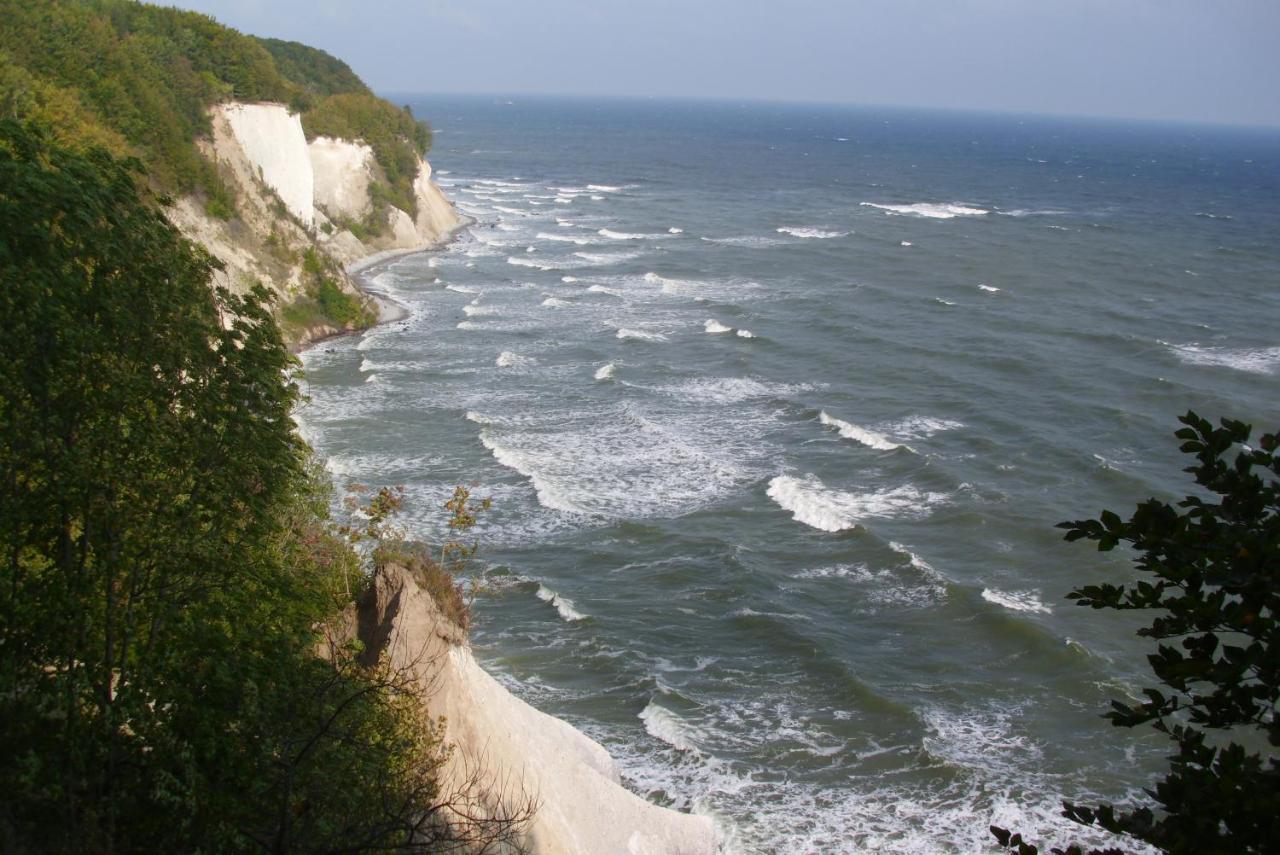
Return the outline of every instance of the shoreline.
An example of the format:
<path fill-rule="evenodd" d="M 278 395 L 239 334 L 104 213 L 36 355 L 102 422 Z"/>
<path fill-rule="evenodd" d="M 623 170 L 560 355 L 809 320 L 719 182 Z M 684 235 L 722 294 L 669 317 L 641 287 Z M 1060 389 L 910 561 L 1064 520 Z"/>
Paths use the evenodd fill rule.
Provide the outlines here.
<path fill-rule="evenodd" d="M 410 316 L 409 308 L 370 284 L 370 272 L 379 265 L 407 255 L 442 251 L 459 238 L 462 232 L 477 223 L 474 218 L 459 214 L 459 223 L 436 240 L 417 247 L 380 250 L 357 259 L 344 266 L 344 271 L 360 294 L 371 299 L 377 308 L 378 318 L 374 323 L 364 327 L 339 329 L 326 326 L 311 329 L 324 330 L 316 335 L 306 335 L 288 348 L 296 355 L 321 343 L 343 336 L 362 333 L 380 326 L 404 320 Z"/>

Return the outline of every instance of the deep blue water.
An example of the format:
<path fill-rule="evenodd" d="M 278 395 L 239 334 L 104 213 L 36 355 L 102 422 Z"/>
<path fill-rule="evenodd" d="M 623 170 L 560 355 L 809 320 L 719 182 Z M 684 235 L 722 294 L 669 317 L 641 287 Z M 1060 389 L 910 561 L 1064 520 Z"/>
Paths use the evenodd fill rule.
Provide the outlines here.
<path fill-rule="evenodd" d="M 497 593 L 476 601 L 476 655 L 517 694 L 589 732 L 616 754 L 628 784 L 657 802 L 713 815 L 729 852 L 982 852 L 991 821 L 1051 837 L 1069 824 L 1055 816 L 1061 796 L 1125 798 L 1161 768 L 1161 741 L 1112 728 L 1098 717 L 1110 700 L 1149 683 L 1133 621 L 1072 607 L 1062 597 L 1084 581 L 1128 578 L 1126 557 L 1062 543 L 1053 523 L 1186 491 L 1172 430 L 1184 410 L 1242 418 L 1273 430 L 1280 421 L 1280 133 L 1267 131 L 884 110 L 725 103 L 409 98 L 438 131 L 431 158 L 440 185 L 477 224 L 443 253 L 402 257 L 371 272 L 372 284 L 411 308 L 410 320 L 309 351 L 305 428 L 339 481 L 407 485 L 409 529 L 428 540 L 444 534 L 443 502 L 457 482 L 495 500 L 477 535 Z"/>

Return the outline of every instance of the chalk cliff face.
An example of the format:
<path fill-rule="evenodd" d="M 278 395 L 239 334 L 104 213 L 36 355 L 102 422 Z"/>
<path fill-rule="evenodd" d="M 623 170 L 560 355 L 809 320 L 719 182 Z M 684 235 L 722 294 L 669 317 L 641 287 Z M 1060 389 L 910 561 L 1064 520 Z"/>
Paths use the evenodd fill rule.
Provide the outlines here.
<path fill-rule="evenodd" d="M 515 807 L 532 795 L 539 807 L 528 827 L 526 844 L 533 855 L 712 855 L 717 849 L 710 819 L 655 806 L 622 787 L 614 762 L 604 748 L 560 719 L 546 715 L 512 695 L 477 665 L 465 640 L 465 634 L 442 615 L 429 595 L 401 567 L 380 568 L 359 613 L 358 632 L 368 652 L 387 654 L 393 667 L 413 669 L 429 691 L 429 714 L 446 717 L 445 739 L 456 747 L 446 771 L 445 785 L 459 786 L 477 770 L 490 789 L 488 803 L 476 806 L 496 816 Z"/>
<path fill-rule="evenodd" d="M 442 243 L 466 222 L 430 179 L 430 166 L 421 159 L 415 186 L 418 211 L 416 219 L 392 206 L 373 213 L 370 187 L 381 175 L 370 147 L 360 142 L 320 137 L 307 143 L 299 117 L 280 104 L 227 103 L 210 108 L 212 135 L 201 143 L 205 155 L 215 162 L 236 198 L 234 215 L 224 220 L 210 215 L 198 199 L 188 197 L 177 200 L 168 214 L 184 234 L 203 245 L 226 266 L 216 282 L 240 293 L 257 281 L 277 293 L 283 306 L 302 295 L 308 284 L 302 265 L 302 254 L 309 249 L 321 252 L 348 269 L 383 253 L 424 249 Z M 371 213 L 386 219 L 381 233 L 363 241 L 335 224 L 335 220 L 363 221 Z M 301 331 L 299 344 L 342 330 L 320 323 Z M 363 297 L 344 273 L 338 285 L 349 294 Z"/>

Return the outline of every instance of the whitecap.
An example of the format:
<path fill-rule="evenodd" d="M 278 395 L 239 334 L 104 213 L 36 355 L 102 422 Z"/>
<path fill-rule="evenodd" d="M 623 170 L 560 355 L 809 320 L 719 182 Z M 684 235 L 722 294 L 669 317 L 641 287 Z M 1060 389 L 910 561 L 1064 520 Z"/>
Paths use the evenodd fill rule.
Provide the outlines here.
<path fill-rule="evenodd" d="M 731 332 L 732 328 L 724 325 L 714 319 L 709 319 L 704 322 L 704 328 L 707 333 L 712 334 Z"/>
<path fill-rule="evenodd" d="M 538 269 L 544 271 L 548 271 L 554 269 L 554 267 L 526 258 L 515 256 L 507 257 L 507 263 L 516 266 L 523 266 Z"/>
<path fill-rule="evenodd" d="M 561 242 L 567 242 L 582 246 L 589 245 L 598 242 L 588 237 L 547 233 L 543 232 L 536 235 L 537 239 Z"/>
<path fill-rule="evenodd" d="M 620 290 L 597 284 L 593 284 L 586 289 L 591 292 L 601 293 L 620 298 L 625 297 L 624 293 Z"/>
<path fill-rule="evenodd" d="M 927 515 L 932 506 L 947 499 L 944 494 L 923 492 L 910 485 L 863 493 L 846 492 L 828 489 L 816 476 L 810 474 L 803 479 L 784 475 L 777 476 L 770 481 L 767 495 L 784 510 L 791 512 L 795 520 L 823 531 L 837 532 L 853 528 L 866 518 L 880 518 L 917 517 Z"/>
<path fill-rule="evenodd" d="M 654 239 L 664 237 L 664 235 L 658 234 L 630 233 L 624 232 L 620 232 L 606 228 L 597 230 L 597 234 L 613 240 L 631 240 Z"/>
<path fill-rule="evenodd" d="M 777 233 L 787 234 L 797 238 L 812 239 L 830 239 L 848 236 L 849 232 L 844 232 L 811 227 L 781 227 L 776 229 Z"/>
<path fill-rule="evenodd" d="M 918 203 L 902 205 L 884 204 L 868 202 L 860 202 L 862 206 L 870 207 L 882 210 L 891 215 L 906 215 L 937 219 L 949 219 L 959 217 L 988 215 L 988 210 L 959 203 Z"/>
<path fill-rule="evenodd" d="M 503 351 L 497 358 L 495 364 L 499 367 L 512 367 L 531 364 L 535 361 L 530 357 L 520 355 L 511 351 Z"/>
<path fill-rule="evenodd" d="M 472 295 L 480 293 L 477 289 L 466 286 L 451 284 L 447 284 L 444 289 L 455 292 Z"/>
<path fill-rule="evenodd" d="M 660 333 L 655 333 L 626 328 L 619 328 L 616 333 L 616 338 L 620 340 L 637 340 L 654 342 L 667 341 L 667 337 Z"/>
<path fill-rule="evenodd" d="M 737 336 L 743 338 L 756 338 L 755 334 L 751 331 L 747 329 L 739 329 L 735 332 Z"/>
<path fill-rule="evenodd" d="M 593 184 L 586 185 L 588 190 L 594 190 L 600 192 L 610 192 L 614 193 L 621 192 L 624 188 L 620 186 Z"/>
<path fill-rule="evenodd" d="M 692 727 L 679 718 L 676 714 L 657 704 L 651 700 L 641 712 L 639 716 L 649 734 L 679 751 L 686 752 L 699 752 L 693 741 L 694 735 Z"/>
<path fill-rule="evenodd" d="M 678 227 L 668 227 L 668 233 L 674 235 L 678 234 L 682 234 L 684 230 Z"/>
<path fill-rule="evenodd" d="M 546 297 L 541 304 L 543 306 L 557 308 L 569 307 L 573 305 L 572 303 L 555 297 Z"/>
<path fill-rule="evenodd" d="M 981 290 L 985 292 L 992 293 L 1000 292 L 1001 290 L 999 287 L 991 286 L 984 284 L 979 284 L 978 287 Z"/>
<path fill-rule="evenodd" d="M 986 601 L 1014 611 L 1050 614 L 1052 609 L 1039 600 L 1037 591 L 1003 591 L 992 588 L 983 588 L 981 596 Z"/>
<path fill-rule="evenodd" d="M 601 380 L 611 379 L 614 375 L 615 371 L 615 363 L 608 363 L 597 369 L 594 374 L 594 379 Z"/>
<path fill-rule="evenodd" d="M 900 242 L 900 246 L 905 247 L 910 247 L 913 245 L 911 241 L 902 240 Z"/>
<path fill-rule="evenodd" d="M 944 299 L 940 297 L 934 297 L 933 301 L 941 305 L 950 307 L 954 307 L 956 304 L 955 302 Z"/>
<path fill-rule="evenodd" d="M 374 373 L 365 378 L 365 383 L 374 383 L 379 382 L 377 373 Z"/>
<path fill-rule="evenodd" d="M 1171 349 L 1181 361 L 1188 364 L 1206 366 L 1223 367 L 1245 372 L 1259 374 L 1272 374 L 1280 363 L 1280 347 L 1234 348 L 1207 346 L 1195 344 L 1176 345 L 1161 341 L 1160 343 Z"/>
<path fill-rule="evenodd" d="M 486 305 L 476 305 L 473 303 L 463 307 L 464 313 L 468 316 L 492 316 L 500 313 L 497 307 Z"/>
<path fill-rule="evenodd" d="M 753 248 L 765 248 L 783 245 L 787 243 L 784 239 L 764 236 L 740 236 L 717 238 L 703 236 L 699 239 L 703 241 L 722 245 Z"/>
<path fill-rule="evenodd" d="M 574 255 L 594 265 L 609 265 L 633 259 L 640 257 L 644 253 L 637 251 L 632 252 L 600 253 L 575 252 Z"/>
<path fill-rule="evenodd" d="M 939 418 L 913 415 L 898 421 L 876 425 L 880 430 L 891 435 L 907 440 L 916 440 L 929 437 L 939 432 L 959 429 L 965 426 L 962 422 Z"/>
<path fill-rule="evenodd" d="M 856 441 L 873 449 L 887 451 L 903 447 L 896 443 L 892 442 L 885 436 L 831 416 L 823 410 L 819 416 L 820 424 L 835 427 L 842 437 Z"/>
<path fill-rule="evenodd" d="M 571 283 L 579 281 L 578 277 L 570 276 L 566 275 L 561 277 L 561 281 L 565 283 Z"/>
<path fill-rule="evenodd" d="M 584 620 L 588 617 L 576 609 L 573 602 L 562 596 L 553 590 L 540 583 L 536 591 L 536 595 L 539 599 L 552 605 L 563 620 L 567 622 L 576 622 Z"/>

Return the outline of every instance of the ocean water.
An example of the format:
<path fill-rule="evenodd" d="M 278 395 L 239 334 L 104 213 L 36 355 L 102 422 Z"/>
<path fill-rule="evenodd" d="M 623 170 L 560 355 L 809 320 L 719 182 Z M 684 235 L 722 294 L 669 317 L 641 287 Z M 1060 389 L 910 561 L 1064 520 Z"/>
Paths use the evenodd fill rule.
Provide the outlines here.
<path fill-rule="evenodd" d="M 713 816 L 726 852 L 989 852 L 992 821 L 1059 843 L 1075 827 L 1057 816 L 1061 797 L 1127 799 L 1162 769 L 1163 741 L 1113 728 L 1099 717 L 1109 701 L 1150 683 L 1132 619 L 1073 607 L 1063 597 L 1075 584 L 1130 576 L 1125 556 L 1062 543 L 1055 522 L 1185 492 L 1174 419 L 1188 408 L 1277 428 L 1280 406 L 1280 137 L 1274 132 L 866 109 L 669 102 L 411 98 L 416 113 L 434 122 L 436 179 L 476 224 L 446 251 L 402 257 L 370 271 L 371 285 L 407 306 L 409 319 L 308 351 L 303 426 L 339 483 L 405 484 L 407 528 L 427 540 L 445 533 L 444 501 L 459 482 L 495 503 L 475 532 L 497 592 L 476 601 L 474 643 L 478 658 L 516 694 L 601 740 L 619 761 L 626 784 L 656 802 Z"/>

